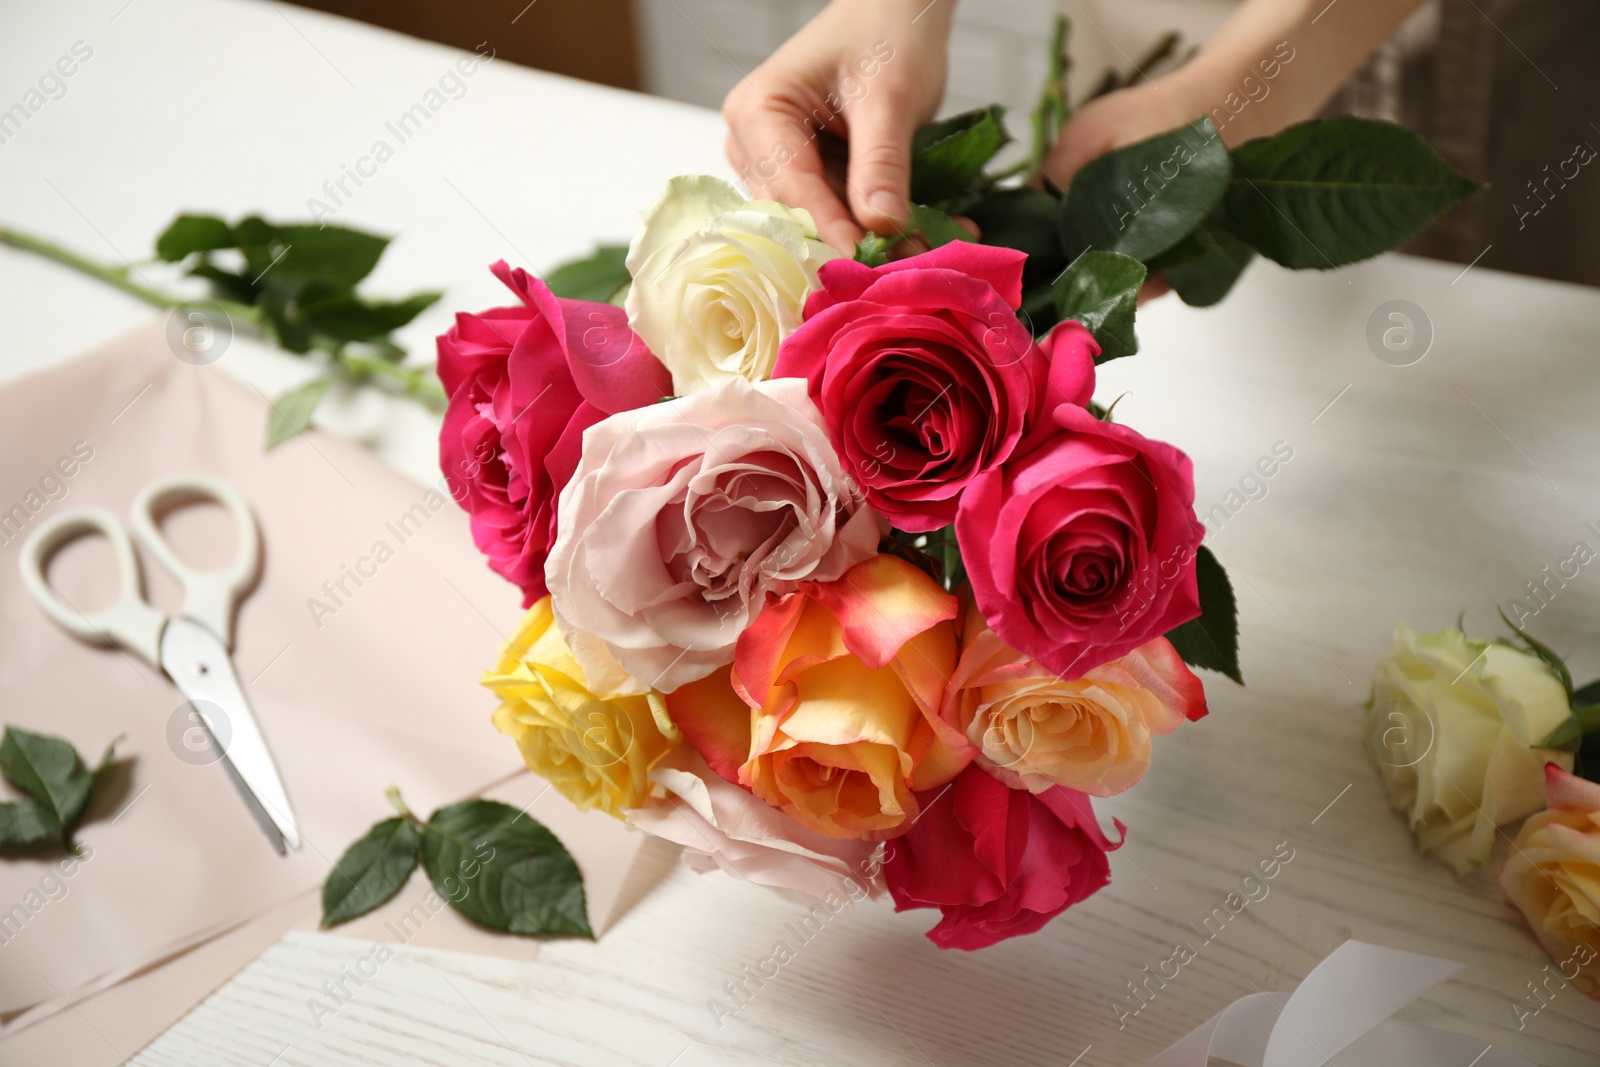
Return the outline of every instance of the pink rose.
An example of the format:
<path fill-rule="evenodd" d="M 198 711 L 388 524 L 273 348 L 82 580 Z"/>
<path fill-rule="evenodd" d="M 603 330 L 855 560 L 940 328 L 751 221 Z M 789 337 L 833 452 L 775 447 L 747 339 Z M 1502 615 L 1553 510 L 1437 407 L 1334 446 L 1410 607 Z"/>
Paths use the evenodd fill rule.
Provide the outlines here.
<path fill-rule="evenodd" d="M 490 309 L 478 315 L 459 313 L 452 328 L 437 339 L 437 372 L 450 398 L 440 439 L 440 464 L 451 494 L 471 516 L 471 529 L 477 547 L 488 556 L 490 568 L 523 590 L 525 609 L 546 593 L 544 564 L 556 531 L 555 500 L 577 465 L 585 429 L 613 413 L 653 403 L 672 390 L 666 370 L 627 326 L 623 310 L 610 305 L 554 297 L 542 282 L 499 260 L 490 268 L 520 299 L 522 304 Z"/>
<path fill-rule="evenodd" d="M 812 902 L 834 894 L 850 899 L 877 898 L 883 891 L 874 842 L 832 838 L 805 828 L 789 816 L 712 771 L 693 751 L 682 747 L 667 755 L 651 772 L 651 780 L 669 794 L 625 813 L 629 822 L 648 833 L 682 845 L 691 868 L 703 872 L 718 868 L 752 883 L 772 888 L 792 898 Z"/>
<path fill-rule="evenodd" d="M 671 691 L 733 661 L 735 642 L 773 594 L 787 594 L 801 581 L 830 581 L 876 553 L 883 528 L 835 457 L 821 420 L 797 378 L 754 383 L 732 377 L 676 400 L 616 414 L 588 429 L 578 467 L 560 498 L 558 534 L 545 571 L 556 616 L 594 692 Z"/>
<path fill-rule="evenodd" d="M 1038 930 L 1059 913 L 1090 896 L 1110 881 L 1107 852 L 1118 847 L 1101 831 L 1086 795 L 1059 787 L 1038 794 L 1005 786 L 973 763 L 943 792 L 922 796 L 923 812 L 907 833 L 892 842 L 884 874 L 897 911 L 925 907 L 939 907 L 943 918 L 927 935 L 940 948 L 976 949 Z"/>
<path fill-rule="evenodd" d="M 841 258 L 820 267 L 821 288 L 807 300 L 804 323 L 781 345 L 775 374 L 806 377 L 810 396 L 823 413 L 835 448 L 871 504 L 904 530 L 924 533 L 950 524 L 964 487 L 1026 448 L 1035 430 L 1048 428 L 1048 413 L 1063 401 L 1084 406 L 1092 394 L 1096 345 L 1088 331 L 1075 321 L 1061 324 L 1041 346 L 1017 317 L 1025 254 L 1011 249 L 955 241 L 932 251 L 873 269 Z"/>
<path fill-rule="evenodd" d="M 1060 432 L 1002 470 L 988 471 L 975 480 L 963 498 L 956 523 L 959 545 L 978 606 L 1001 639 L 1068 680 L 1127 653 L 1200 615 L 1195 560 L 1205 529 L 1194 515 L 1192 469 L 1189 459 L 1174 447 L 1147 439 L 1127 426 L 1100 421 L 1082 408 L 1064 403 L 1053 412 Z"/>

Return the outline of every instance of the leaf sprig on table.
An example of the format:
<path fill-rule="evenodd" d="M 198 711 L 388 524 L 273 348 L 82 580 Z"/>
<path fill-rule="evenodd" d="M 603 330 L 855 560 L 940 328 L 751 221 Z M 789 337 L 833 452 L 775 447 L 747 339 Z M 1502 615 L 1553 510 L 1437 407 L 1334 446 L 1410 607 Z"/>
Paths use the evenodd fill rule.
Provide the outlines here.
<path fill-rule="evenodd" d="M 75 748 L 65 740 L 8 726 L 0 740 L 0 773 L 26 796 L 22 800 L 0 803 L 0 851 L 56 845 L 72 848 L 72 834 L 87 812 L 96 779 L 113 760 L 117 740 L 113 740 L 94 769 L 87 769 Z"/>
<path fill-rule="evenodd" d="M 374 300 L 357 293 L 357 286 L 373 271 L 391 239 L 343 226 L 269 222 L 252 215 L 232 224 L 211 215 L 180 214 L 156 240 L 156 256 L 163 262 L 187 265 L 187 273 L 208 283 L 212 297 L 198 301 L 153 287 L 133 265 L 117 266 L 96 262 L 51 242 L 0 225 L 0 243 L 32 252 L 107 283 L 155 307 L 224 314 L 232 328 L 256 332 L 294 354 L 311 356 L 323 364 L 325 372 L 274 399 L 265 438 L 269 450 L 303 430 L 334 382 L 373 383 L 410 398 L 435 411 L 442 411 L 448 399 L 430 367 L 404 366 L 406 353 L 391 336 L 440 298 L 440 292 L 422 292 L 397 300 Z"/>
<path fill-rule="evenodd" d="M 216 302 L 231 318 L 262 330 L 286 350 L 300 355 L 315 351 L 325 355 L 330 371 L 275 398 L 266 441 L 269 449 L 304 429 L 336 375 L 355 380 L 378 376 L 431 407 L 442 409 L 444 396 L 428 369 L 401 367 L 405 353 L 390 336 L 439 299 L 440 292 L 422 292 L 397 301 L 371 300 L 356 293 L 356 286 L 373 271 L 390 239 L 339 225 L 273 224 L 251 215 L 233 226 L 212 215 L 180 215 L 156 241 L 156 253 L 163 262 L 189 264 L 188 274 L 209 282 Z M 218 253 L 235 253 L 243 268 L 232 271 L 219 263 Z"/>
<path fill-rule="evenodd" d="M 594 936 L 587 919 L 584 889 L 577 865 L 560 841 L 542 824 L 507 804 L 486 800 L 472 800 L 438 809 L 424 823 L 411 813 L 393 787 L 387 793 L 400 815 L 376 823 L 341 856 L 322 887 L 323 928 L 331 927 L 366 914 L 396 896 L 420 861 L 435 891 L 459 913 L 489 928 L 518 934 Z"/>

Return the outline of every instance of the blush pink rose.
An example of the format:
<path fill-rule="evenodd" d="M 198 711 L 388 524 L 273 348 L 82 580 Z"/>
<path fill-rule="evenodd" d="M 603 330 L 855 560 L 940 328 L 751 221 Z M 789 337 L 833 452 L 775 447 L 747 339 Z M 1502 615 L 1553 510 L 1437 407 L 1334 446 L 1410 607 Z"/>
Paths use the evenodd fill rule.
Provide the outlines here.
<path fill-rule="evenodd" d="M 1024 449 L 1037 429 L 1048 429 L 1049 412 L 1060 403 L 1087 404 L 1093 389 L 1096 343 L 1081 323 L 1064 322 L 1040 345 L 1018 318 L 1025 254 L 1011 249 L 960 241 L 874 269 L 844 258 L 824 263 L 819 272 L 822 287 L 806 302 L 805 321 L 780 347 L 776 375 L 805 377 L 811 398 L 823 412 L 835 449 L 872 504 L 903 530 L 926 533 L 951 523 L 964 487 Z"/>
<path fill-rule="evenodd" d="M 1064 403 L 1053 413 L 1060 432 L 1002 470 L 988 471 L 974 481 L 963 499 L 956 523 L 958 541 L 976 602 L 992 628 L 1007 645 L 1028 654 L 1065 679 L 1075 679 L 1100 664 L 1122 656 L 1200 615 L 1195 560 L 1205 529 L 1194 515 L 1192 469 L 1189 459 L 1174 447 L 1147 439 L 1127 426 L 1101 421 L 1079 406 Z"/>
<path fill-rule="evenodd" d="M 799 379 L 779 379 L 753 384 L 736 375 L 676 400 L 614 415 L 588 429 L 577 469 L 560 498 L 558 534 L 545 571 L 556 618 L 595 692 L 672 691 L 733 661 L 736 641 L 773 595 L 787 594 L 801 581 L 831 581 L 875 554 L 884 528 L 838 463 L 818 414 Z"/>
<path fill-rule="evenodd" d="M 522 302 L 476 314 L 459 313 L 452 328 L 437 339 L 437 372 L 450 399 L 440 437 L 440 464 L 450 493 L 471 516 L 472 537 L 492 569 L 523 590 L 525 609 L 546 593 L 544 565 L 556 531 L 556 498 L 578 463 L 584 429 L 613 413 L 653 403 L 672 390 L 667 371 L 628 327 L 623 310 L 610 305 L 555 297 L 542 282 L 499 260 L 490 268 Z"/>
<path fill-rule="evenodd" d="M 943 792 L 922 796 L 923 812 L 907 833 L 892 842 L 884 874 L 897 911 L 927 907 L 939 908 L 943 918 L 927 935 L 938 947 L 973 950 L 1038 930 L 1067 908 L 1087 898 L 1109 882 L 1108 851 L 1119 847 L 1100 830 L 1087 795 L 1058 787 L 1039 793 L 1009 788 L 973 763 Z"/>

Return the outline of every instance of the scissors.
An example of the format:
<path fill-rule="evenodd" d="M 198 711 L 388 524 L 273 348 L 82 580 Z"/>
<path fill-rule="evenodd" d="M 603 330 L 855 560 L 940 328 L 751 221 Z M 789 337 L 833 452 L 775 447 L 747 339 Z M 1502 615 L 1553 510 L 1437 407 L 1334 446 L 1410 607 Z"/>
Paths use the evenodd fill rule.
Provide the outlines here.
<path fill-rule="evenodd" d="M 85 642 L 117 647 L 137 655 L 167 675 L 202 722 L 232 779 L 278 854 L 299 846 L 299 835 L 282 780 L 230 660 L 233 614 L 239 599 L 255 584 L 261 557 L 259 530 L 247 503 L 230 483 L 208 475 L 189 472 L 159 479 L 141 489 L 131 507 L 132 523 L 141 541 L 179 581 L 185 594 L 179 614 L 169 617 L 145 600 L 141 568 L 127 529 L 110 510 L 91 506 L 62 513 L 42 524 L 26 541 L 19 559 L 22 577 L 31 596 L 54 622 Z M 88 615 L 67 602 L 45 576 L 49 560 L 65 543 L 90 532 L 103 535 L 113 547 L 121 584 L 116 602 Z M 156 522 L 168 507 L 194 500 L 212 500 L 228 510 L 237 529 L 238 551 L 233 563 L 217 571 L 197 572 L 182 561 Z"/>

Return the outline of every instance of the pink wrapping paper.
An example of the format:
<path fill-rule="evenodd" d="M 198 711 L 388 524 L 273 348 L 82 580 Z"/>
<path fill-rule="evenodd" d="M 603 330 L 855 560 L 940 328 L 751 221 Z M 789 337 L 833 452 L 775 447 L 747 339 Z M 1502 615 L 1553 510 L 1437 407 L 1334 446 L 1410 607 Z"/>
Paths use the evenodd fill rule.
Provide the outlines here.
<path fill-rule="evenodd" d="M 158 324 L 0 392 L 0 721 L 68 738 L 91 761 L 112 738 L 123 734 L 116 788 L 101 791 L 79 835 L 91 854 L 63 873 L 63 855 L 0 862 L 0 1019 L 19 1025 L 218 934 L 316 887 L 340 852 L 373 822 L 393 814 L 382 793 L 396 783 L 419 816 L 505 779 L 521 767 L 514 748 L 488 724 L 494 699 L 476 681 L 520 615 L 518 593 L 487 570 L 472 545 L 465 518 L 439 486 L 417 486 L 359 447 L 312 432 L 263 454 L 266 399 L 213 367 L 192 367 L 171 355 Z M 237 615 L 234 662 L 280 767 L 306 843 L 285 860 L 273 853 L 220 766 L 196 764 L 183 743 L 183 699 L 159 672 L 131 656 L 81 643 L 49 622 L 22 589 L 16 559 L 26 534 L 54 513 L 93 503 L 124 516 L 136 491 L 153 477 L 197 470 L 233 480 L 256 511 L 264 548 L 262 578 Z M 614 900 L 640 837 L 605 819 L 565 820 L 554 796 L 538 811 L 572 847 L 600 904 Z M 110 599 L 110 549 L 91 540 L 73 543 L 57 557 L 49 576 L 71 603 L 90 609 Z M 204 567 L 230 558 L 227 516 L 200 506 L 175 513 L 165 527 L 187 560 Z M 169 612 L 179 603 L 177 584 L 143 551 L 147 596 Z"/>

